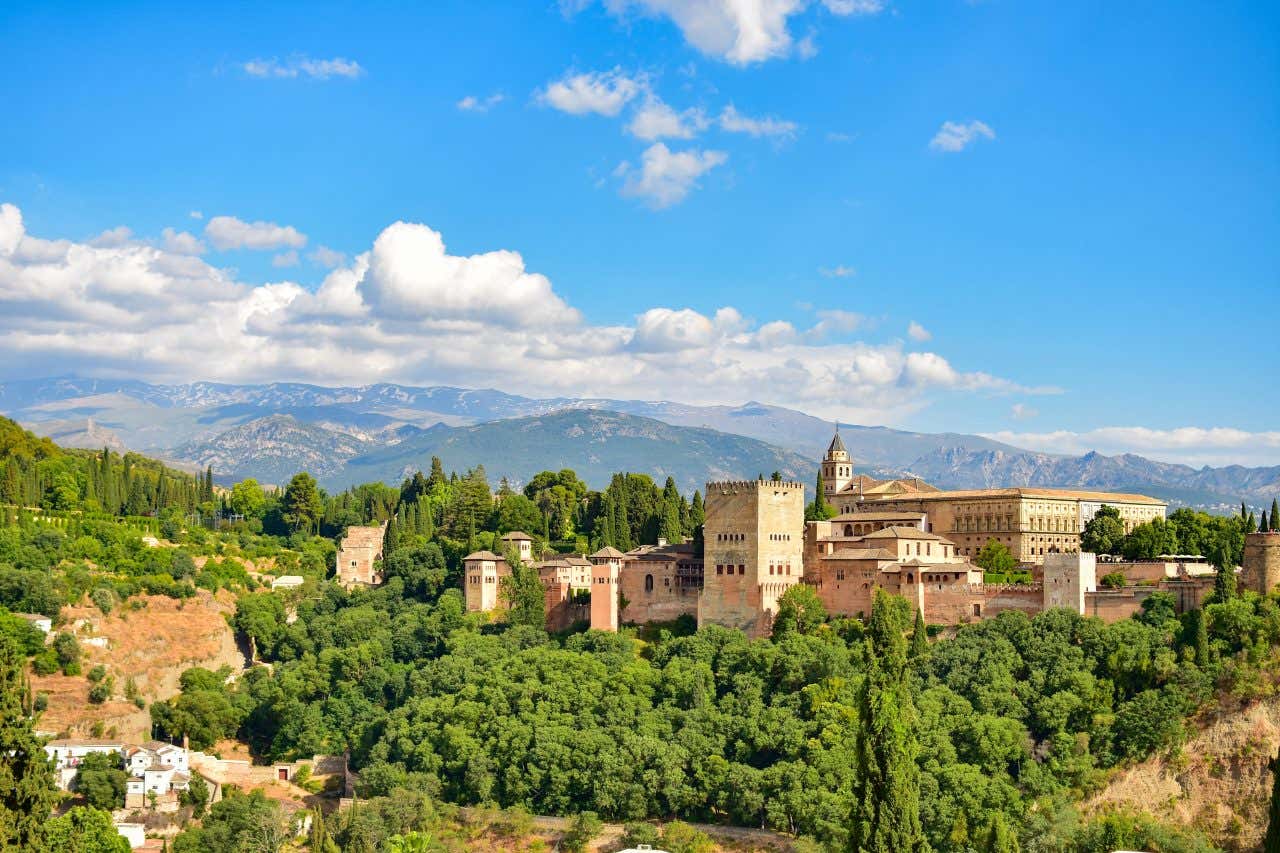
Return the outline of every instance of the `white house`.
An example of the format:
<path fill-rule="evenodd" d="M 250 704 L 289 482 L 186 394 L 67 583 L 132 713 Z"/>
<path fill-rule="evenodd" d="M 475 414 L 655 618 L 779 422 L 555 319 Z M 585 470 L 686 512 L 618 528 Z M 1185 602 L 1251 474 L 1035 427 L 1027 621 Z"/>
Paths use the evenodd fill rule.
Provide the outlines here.
<path fill-rule="evenodd" d="M 20 613 L 14 613 L 13 615 L 26 621 L 38 630 L 47 635 L 52 631 L 52 619 L 42 614 Z"/>
<path fill-rule="evenodd" d="M 90 754 L 113 754 L 118 757 L 124 756 L 125 744 L 119 741 L 95 739 L 59 739 L 47 742 L 44 748 L 49 760 L 53 763 L 58 785 L 63 790 L 68 790 L 83 759 Z"/>
<path fill-rule="evenodd" d="M 157 802 L 177 802 L 177 792 L 187 790 L 190 780 L 189 751 L 175 745 L 157 741 L 150 741 L 140 746 L 130 746 L 125 751 L 125 768 L 129 775 L 126 785 L 125 808 L 140 808 L 150 805 L 149 796 L 154 794 Z"/>
<path fill-rule="evenodd" d="M 304 582 L 304 577 L 295 575 L 284 575 L 273 579 L 271 585 L 272 590 L 281 589 L 290 589 L 302 586 Z"/>
<path fill-rule="evenodd" d="M 141 823 L 123 822 L 114 824 L 118 834 L 126 839 L 133 850 L 143 846 L 146 842 L 145 833 L 145 825 Z"/>

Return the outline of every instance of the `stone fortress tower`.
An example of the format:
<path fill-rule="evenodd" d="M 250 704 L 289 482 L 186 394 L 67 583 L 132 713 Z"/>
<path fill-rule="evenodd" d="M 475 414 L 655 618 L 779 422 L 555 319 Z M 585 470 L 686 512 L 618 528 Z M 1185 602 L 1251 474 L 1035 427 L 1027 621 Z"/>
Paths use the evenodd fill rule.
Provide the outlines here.
<path fill-rule="evenodd" d="M 751 636 L 766 636 L 771 630 L 778 599 L 787 588 L 801 581 L 803 575 L 804 489 L 800 482 L 760 480 L 707 483 L 705 494 L 704 557 L 704 586 L 698 604 L 698 625 L 714 624 L 742 629 Z"/>
<path fill-rule="evenodd" d="M 1268 532 L 1258 532 L 1245 535 L 1240 586 L 1244 589 L 1248 589 L 1265 595 L 1280 585 L 1280 533 Z"/>
<path fill-rule="evenodd" d="M 838 427 L 821 463 L 824 497 L 828 503 L 834 504 L 838 494 L 848 487 L 853 478 L 853 462 L 839 434 Z"/>

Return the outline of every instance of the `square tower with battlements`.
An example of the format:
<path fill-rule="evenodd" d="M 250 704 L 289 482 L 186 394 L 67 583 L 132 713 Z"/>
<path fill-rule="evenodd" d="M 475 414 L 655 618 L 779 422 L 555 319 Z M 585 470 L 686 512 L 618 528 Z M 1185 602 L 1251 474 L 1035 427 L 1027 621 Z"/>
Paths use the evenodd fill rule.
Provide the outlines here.
<path fill-rule="evenodd" d="M 742 629 L 752 636 L 764 636 L 770 632 L 779 597 L 803 577 L 804 489 L 800 482 L 761 480 L 707 483 L 705 495 L 704 552 L 704 582 L 698 608 L 698 625 L 714 624 Z"/>

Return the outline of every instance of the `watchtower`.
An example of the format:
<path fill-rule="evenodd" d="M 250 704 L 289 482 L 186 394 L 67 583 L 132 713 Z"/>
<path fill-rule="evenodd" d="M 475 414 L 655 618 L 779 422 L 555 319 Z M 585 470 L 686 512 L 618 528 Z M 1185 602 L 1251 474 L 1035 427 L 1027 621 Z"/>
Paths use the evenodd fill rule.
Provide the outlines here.
<path fill-rule="evenodd" d="M 707 483 L 705 497 L 704 554 L 704 585 L 698 608 L 698 625 L 713 624 L 739 628 L 756 637 L 770 632 L 779 596 L 803 577 L 804 485 L 790 481 L 758 480 Z"/>

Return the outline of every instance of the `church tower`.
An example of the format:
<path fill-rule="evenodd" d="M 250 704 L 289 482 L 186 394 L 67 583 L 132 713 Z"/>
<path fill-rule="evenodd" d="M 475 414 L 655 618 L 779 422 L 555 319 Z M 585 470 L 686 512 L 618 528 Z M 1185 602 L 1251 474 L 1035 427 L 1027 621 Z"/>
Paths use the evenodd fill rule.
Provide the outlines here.
<path fill-rule="evenodd" d="M 822 461 L 822 473 L 825 499 L 829 503 L 834 503 L 838 493 L 842 491 L 853 481 L 853 467 L 851 458 L 838 432 L 838 427 Z"/>

